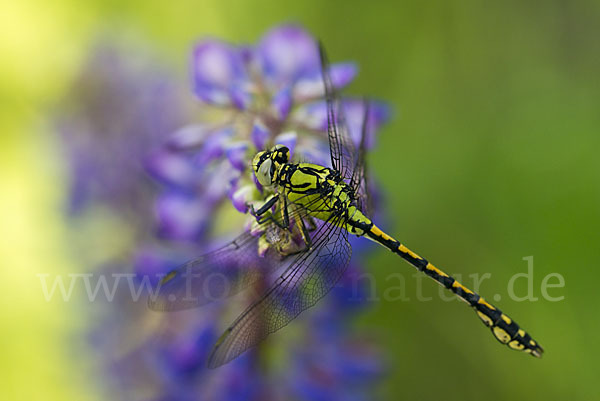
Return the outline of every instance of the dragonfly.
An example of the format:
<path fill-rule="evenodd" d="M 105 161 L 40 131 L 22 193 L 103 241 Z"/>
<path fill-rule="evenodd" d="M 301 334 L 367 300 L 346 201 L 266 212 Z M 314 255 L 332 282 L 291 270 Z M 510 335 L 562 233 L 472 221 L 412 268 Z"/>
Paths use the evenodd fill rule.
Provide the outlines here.
<path fill-rule="evenodd" d="M 329 65 L 323 46 L 319 43 L 322 78 L 327 109 L 327 134 L 330 151 L 331 167 L 303 162 L 293 164 L 288 147 L 281 145 L 257 153 L 252 162 L 253 171 L 259 183 L 272 194 L 257 211 L 252 206 L 250 212 L 256 219 L 255 232 L 244 232 L 224 247 L 193 260 L 171 271 L 160 281 L 155 297 L 149 299 L 149 308 L 160 311 L 180 310 L 200 306 L 238 293 L 268 275 L 275 275 L 275 279 L 265 291 L 239 315 L 217 340 L 208 359 L 208 368 L 216 368 L 234 359 L 289 323 L 303 311 L 314 305 L 332 289 L 348 267 L 352 252 L 348 237 L 352 235 L 369 239 L 386 248 L 466 302 L 499 341 L 510 348 L 541 357 L 543 348 L 511 318 L 486 300 L 379 228 L 369 217 L 371 208 L 368 193 L 365 153 L 369 111 L 369 102 L 365 100 L 364 115 L 358 150 L 351 137 L 344 118 L 340 97 L 331 80 Z M 256 231 L 265 233 L 257 237 Z"/>

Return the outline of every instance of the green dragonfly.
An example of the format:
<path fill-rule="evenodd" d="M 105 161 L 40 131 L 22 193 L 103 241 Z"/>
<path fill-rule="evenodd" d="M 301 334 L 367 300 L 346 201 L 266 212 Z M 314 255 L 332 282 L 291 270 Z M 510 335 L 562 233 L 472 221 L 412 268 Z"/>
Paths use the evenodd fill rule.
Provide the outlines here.
<path fill-rule="evenodd" d="M 256 220 L 256 228 L 264 234 L 259 236 L 247 231 L 224 247 L 195 259 L 168 273 L 160 283 L 155 296 L 149 299 L 149 308 L 161 311 L 179 310 L 203 305 L 215 299 L 227 297 L 235 294 L 276 271 L 281 271 L 272 285 L 235 320 L 218 339 L 209 357 L 208 366 L 214 368 L 230 361 L 286 325 L 303 311 L 312 306 L 332 289 L 349 265 L 352 250 L 347 235 L 363 236 L 385 247 L 456 295 L 474 309 L 478 316 L 500 342 L 516 350 L 520 350 L 540 358 L 544 349 L 513 320 L 483 298 L 378 228 L 368 217 L 369 205 L 365 168 L 365 140 L 368 122 L 368 102 L 366 102 L 360 143 L 357 150 L 349 134 L 343 116 L 341 102 L 329 75 L 329 67 L 323 47 L 319 46 L 327 112 L 331 168 L 309 163 L 293 163 L 289 158 L 289 149 L 282 145 L 277 145 L 267 151 L 258 152 L 251 163 L 260 185 L 272 194 L 258 210 L 250 209 Z"/>

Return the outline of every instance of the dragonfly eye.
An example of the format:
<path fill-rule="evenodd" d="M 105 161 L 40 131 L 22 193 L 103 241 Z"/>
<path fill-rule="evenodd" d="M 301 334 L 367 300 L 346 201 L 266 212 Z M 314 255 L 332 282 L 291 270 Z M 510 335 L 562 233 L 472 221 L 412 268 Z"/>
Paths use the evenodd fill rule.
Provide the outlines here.
<path fill-rule="evenodd" d="M 289 162 L 289 150 L 287 147 L 283 147 L 280 151 L 280 162 L 283 164 L 285 164 Z"/>
<path fill-rule="evenodd" d="M 257 173 L 259 168 L 266 159 L 269 158 L 265 151 L 260 151 L 262 152 L 257 153 L 253 159 L 252 163 L 252 167 L 255 173 Z"/>
<path fill-rule="evenodd" d="M 286 146 L 282 145 L 277 145 L 270 151 L 274 154 L 273 155 L 272 157 L 275 162 L 280 164 L 284 164 L 288 163 L 289 159 L 289 150 Z"/>
<path fill-rule="evenodd" d="M 270 158 L 265 160 L 260 164 L 255 172 L 257 178 L 259 182 L 262 186 L 270 186 L 272 183 L 272 178 L 274 170 L 274 164 Z"/>

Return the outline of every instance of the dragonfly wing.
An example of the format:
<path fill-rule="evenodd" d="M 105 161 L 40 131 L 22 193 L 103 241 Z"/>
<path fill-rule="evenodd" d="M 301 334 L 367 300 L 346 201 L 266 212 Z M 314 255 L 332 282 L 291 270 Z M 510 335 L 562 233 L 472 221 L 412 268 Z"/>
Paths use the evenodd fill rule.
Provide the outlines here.
<path fill-rule="evenodd" d="M 361 132 L 361 137 L 358 149 L 357 156 L 356 165 L 351 178 L 350 183 L 356 191 L 357 204 L 360 210 L 370 216 L 372 215 L 372 206 L 369 194 L 369 186 L 366 159 L 366 142 L 368 135 L 370 104 L 368 100 L 364 98 L 363 103 L 364 112 L 363 116 Z"/>
<path fill-rule="evenodd" d="M 273 272 L 290 262 L 284 260 L 283 256 L 274 249 L 270 248 L 262 258 L 258 253 L 258 244 L 259 238 L 246 231 L 223 247 L 186 263 L 171 271 L 164 277 L 148 300 L 148 305 L 150 309 L 158 311 L 174 311 L 188 309 L 201 306 L 213 301 L 235 295 L 255 282 L 260 278 Z M 270 237 L 284 236 L 286 229 L 280 227 L 281 223 L 281 213 L 277 213 L 270 219 L 261 224 L 260 230 L 269 231 Z M 292 221 L 295 217 L 303 218 L 308 214 L 302 206 L 293 204 L 294 209 L 288 213 Z M 277 224 L 272 220 L 277 218 Z"/>
<path fill-rule="evenodd" d="M 158 311 L 174 311 L 197 307 L 208 303 L 214 300 L 234 295 L 254 282 L 264 274 L 274 269 L 277 264 L 276 258 L 267 255 L 262 259 L 258 254 L 258 237 L 253 236 L 249 233 L 243 233 L 230 243 L 215 251 L 208 253 L 186 263 L 168 273 L 161 281 L 153 294 L 149 297 L 148 304 L 150 309 Z"/>
<path fill-rule="evenodd" d="M 357 156 L 354 144 L 349 135 L 342 104 L 335 88 L 332 83 L 329 71 L 330 67 L 323 45 L 319 44 L 321 66 L 327 110 L 328 134 L 332 167 L 341 173 L 342 177 L 347 180 L 351 179 L 356 164 Z"/>
<path fill-rule="evenodd" d="M 365 98 L 364 105 L 364 113 L 358 152 L 349 131 L 345 116 L 343 104 L 339 98 L 337 91 L 332 83 L 329 71 L 329 65 L 324 48 L 320 45 L 321 66 L 324 85 L 327 110 L 328 128 L 328 135 L 332 166 L 340 172 L 342 176 L 356 192 L 358 206 L 362 212 L 370 212 L 370 202 L 366 179 L 366 159 L 365 161 L 367 132 L 369 126 L 368 118 L 370 110 L 369 103 Z"/>
<path fill-rule="evenodd" d="M 218 340 L 209 358 L 208 367 L 214 368 L 226 363 L 260 342 L 270 334 L 282 328 L 304 310 L 312 306 L 334 286 L 348 266 L 351 254 L 351 247 L 347 240 L 347 232 L 340 227 L 343 219 L 340 215 L 319 227 L 312 238 L 313 246 L 312 250 L 298 256 L 277 280 L 267 293 L 243 312 Z"/>
<path fill-rule="evenodd" d="M 292 260 L 278 251 L 276 245 L 278 239 L 283 240 L 287 237 L 296 235 L 298 228 L 293 226 L 283 229 L 283 214 L 281 201 L 274 212 L 257 228 L 265 233 L 273 245 L 269 248 L 263 257 L 258 254 L 259 236 L 255 236 L 248 232 L 243 233 L 223 247 L 192 260 L 170 271 L 161 281 L 148 300 L 149 308 L 156 311 L 176 311 L 198 307 L 214 301 L 232 296 L 248 287 L 262 277 L 290 264 Z M 287 204 L 289 221 L 293 224 L 298 219 L 306 219 L 309 214 L 304 206 L 309 206 L 314 210 L 325 204 L 324 199 L 318 198 L 312 202 L 304 205 L 292 201 Z M 294 254 L 306 252 L 308 249 L 293 248 Z"/>

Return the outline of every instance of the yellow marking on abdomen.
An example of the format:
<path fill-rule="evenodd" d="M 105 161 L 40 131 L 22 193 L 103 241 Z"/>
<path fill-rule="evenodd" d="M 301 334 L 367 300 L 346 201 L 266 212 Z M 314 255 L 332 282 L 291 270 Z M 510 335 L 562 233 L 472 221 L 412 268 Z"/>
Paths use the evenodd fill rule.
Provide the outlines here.
<path fill-rule="evenodd" d="M 406 254 L 409 254 L 412 258 L 421 260 L 422 258 L 418 255 L 403 245 L 401 244 L 398 248 L 399 251 Z"/>
<path fill-rule="evenodd" d="M 435 266 L 430 263 L 428 263 L 426 267 L 427 270 L 433 271 L 439 275 L 445 277 L 449 277 L 446 273 L 435 267 Z"/>
<path fill-rule="evenodd" d="M 501 342 L 505 344 L 509 342 L 510 340 L 510 335 L 503 329 L 497 326 L 496 326 L 494 327 L 493 328 L 493 333 L 497 339 Z"/>
<path fill-rule="evenodd" d="M 455 282 L 452 285 L 452 287 L 456 288 L 460 288 L 465 292 L 472 294 L 473 294 L 473 291 L 472 291 L 457 281 L 453 281 Z"/>
<path fill-rule="evenodd" d="M 490 327 L 494 324 L 493 323 L 492 319 L 483 313 L 479 311 L 475 311 L 477 312 L 477 314 L 484 323 L 485 324 L 489 327 Z"/>
<path fill-rule="evenodd" d="M 395 241 L 395 240 L 377 227 L 378 226 L 373 225 L 373 226 L 370 231 L 370 232 L 376 236 L 380 237 L 385 240 L 390 241 Z"/>
<path fill-rule="evenodd" d="M 495 307 L 490 304 L 482 297 L 481 296 L 477 303 L 484 305 L 488 308 L 492 310 L 495 310 Z"/>
<path fill-rule="evenodd" d="M 501 317 L 506 323 L 510 325 L 512 321 L 507 315 L 503 314 L 502 313 Z"/>

